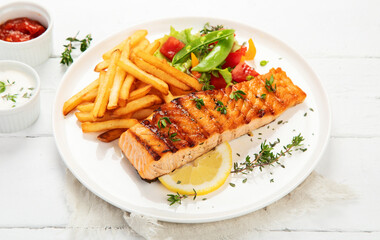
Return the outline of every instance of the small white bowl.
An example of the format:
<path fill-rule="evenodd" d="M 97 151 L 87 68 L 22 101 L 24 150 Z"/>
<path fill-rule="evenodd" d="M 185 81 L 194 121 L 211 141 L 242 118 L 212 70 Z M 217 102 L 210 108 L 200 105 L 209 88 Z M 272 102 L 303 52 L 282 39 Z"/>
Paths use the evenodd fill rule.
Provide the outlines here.
<path fill-rule="evenodd" d="M 13 132 L 21 130 L 29 126 L 36 121 L 39 115 L 40 111 L 40 79 L 36 71 L 31 67 L 23 63 L 15 61 L 7 60 L 0 60 L 0 72 L 11 70 L 23 73 L 29 77 L 34 81 L 35 85 L 32 95 L 29 100 L 13 108 L 5 109 L 0 109 L 0 133 L 6 133 Z"/>
<path fill-rule="evenodd" d="M 9 42 L 0 40 L 0 60 L 15 60 L 23 62 L 31 66 L 35 66 L 47 60 L 50 56 L 52 52 L 52 45 L 53 47 L 52 36 L 53 20 L 49 12 L 44 8 L 36 4 L 27 2 L 16 2 L 0 7 L 0 24 L 2 24 L 8 20 L 16 18 L 25 17 L 38 21 L 47 28 L 45 32 L 38 37 L 24 42 Z"/>

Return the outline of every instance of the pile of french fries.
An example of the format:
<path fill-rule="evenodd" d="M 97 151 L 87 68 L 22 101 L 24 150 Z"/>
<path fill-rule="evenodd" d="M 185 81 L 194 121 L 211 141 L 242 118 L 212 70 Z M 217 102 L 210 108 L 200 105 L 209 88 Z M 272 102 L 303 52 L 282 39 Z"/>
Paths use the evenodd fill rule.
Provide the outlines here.
<path fill-rule="evenodd" d="M 184 73 L 169 65 L 165 60 L 161 60 L 152 55 L 160 46 L 160 40 L 156 40 L 151 43 L 146 38 L 148 32 L 145 30 L 137 30 L 114 48 L 103 54 L 103 61 L 97 64 L 94 71 L 99 73 L 99 77 L 79 92 L 65 102 L 63 108 L 63 114 L 66 115 L 76 109 L 75 115 L 81 123 L 82 132 L 103 132 L 98 137 L 99 141 L 109 142 L 119 138 L 122 133 L 133 126 L 140 120 L 148 118 L 162 103 L 169 102 L 175 98 L 192 92 L 201 90 L 201 85 L 198 80 Z"/>

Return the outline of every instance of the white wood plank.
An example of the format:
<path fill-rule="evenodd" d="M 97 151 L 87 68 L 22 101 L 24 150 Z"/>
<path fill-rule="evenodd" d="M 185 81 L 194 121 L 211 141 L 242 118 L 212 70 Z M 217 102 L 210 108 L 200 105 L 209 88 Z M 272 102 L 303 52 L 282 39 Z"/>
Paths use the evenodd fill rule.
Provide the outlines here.
<path fill-rule="evenodd" d="M 26 239 L 31 240 L 52 240 L 50 239 L 59 240 L 70 240 L 77 239 L 84 240 L 111 239 L 120 240 L 124 239 L 135 240 L 142 240 L 143 238 L 134 233 L 127 230 L 119 229 L 91 229 L 86 231 L 87 235 L 79 235 L 75 234 L 74 230 L 70 228 L 55 228 L 47 227 L 39 229 L 27 228 L 18 228 L 0 229 L 0 239 L 13 240 L 22 240 Z"/>
<path fill-rule="evenodd" d="M 62 226 L 66 225 L 69 216 L 65 201 L 64 188 L 64 183 L 65 167 L 58 154 L 54 141 L 52 137 L 40 137 L 38 138 L 0 138 L 1 149 L 0 155 L 0 227 L 28 226 L 40 227 L 45 226 Z"/>

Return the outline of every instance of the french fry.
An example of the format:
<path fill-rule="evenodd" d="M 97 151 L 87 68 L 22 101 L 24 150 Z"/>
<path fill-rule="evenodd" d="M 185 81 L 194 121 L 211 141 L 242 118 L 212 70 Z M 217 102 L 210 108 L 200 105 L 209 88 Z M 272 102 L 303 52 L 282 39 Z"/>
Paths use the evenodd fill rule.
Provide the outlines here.
<path fill-rule="evenodd" d="M 125 44 L 122 49 L 122 53 L 120 58 L 123 59 L 123 58 L 128 59 L 129 59 L 130 54 L 131 50 L 131 42 L 129 38 Z"/>
<path fill-rule="evenodd" d="M 148 47 L 150 43 L 149 42 L 146 38 L 142 39 L 138 44 L 137 46 L 132 49 L 132 54 L 130 55 L 134 55 L 136 51 L 141 51 L 139 50 L 143 51 Z"/>
<path fill-rule="evenodd" d="M 167 83 L 167 84 L 172 85 L 183 90 L 190 90 L 191 88 L 182 82 L 175 78 L 169 74 L 146 62 L 140 58 L 136 57 L 132 59 L 136 65 L 137 66 L 144 71 L 153 75 Z"/>
<path fill-rule="evenodd" d="M 165 95 L 168 94 L 168 85 L 163 81 L 154 76 L 147 73 L 138 68 L 138 67 L 129 60 L 118 60 L 118 65 L 123 68 L 126 72 L 132 75 L 138 79 L 146 83 L 151 85 Z"/>
<path fill-rule="evenodd" d="M 147 30 L 139 30 L 135 31 L 130 37 L 130 40 L 131 48 L 133 48 L 141 41 L 145 38 L 148 33 Z"/>
<path fill-rule="evenodd" d="M 140 88 L 130 93 L 130 95 L 128 99 L 128 101 L 132 101 L 142 97 L 148 94 L 150 91 L 152 87 L 151 85 L 147 85 L 145 86 Z"/>
<path fill-rule="evenodd" d="M 110 110 L 114 109 L 118 107 L 119 96 L 121 87 L 126 76 L 126 73 L 122 68 L 118 67 L 116 69 L 116 73 L 114 79 L 113 84 L 109 97 L 108 106 L 107 104 L 107 109 Z"/>
<path fill-rule="evenodd" d="M 98 92 L 98 88 L 97 88 L 95 89 L 94 89 L 89 92 L 83 96 L 82 100 L 84 100 L 81 102 L 93 102 L 96 98 Z"/>
<path fill-rule="evenodd" d="M 101 134 L 97 137 L 97 139 L 103 142 L 105 142 L 107 143 L 117 139 L 121 136 L 121 134 L 125 132 L 128 129 L 123 128 L 121 129 L 115 129 L 109 130 Z"/>
<path fill-rule="evenodd" d="M 147 109 L 142 109 L 137 111 L 133 113 L 132 118 L 140 120 L 146 119 L 149 116 L 154 112 L 154 110 L 149 108 L 145 108 Z"/>
<path fill-rule="evenodd" d="M 127 75 L 122 85 L 119 96 L 119 106 L 125 106 L 127 102 L 127 100 L 130 94 L 132 85 L 134 83 L 135 79 L 135 77 L 131 75 Z"/>
<path fill-rule="evenodd" d="M 192 90 L 188 90 L 186 91 L 178 88 L 172 85 L 171 87 L 170 85 L 170 92 L 175 96 L 179 96 L 186 95 L 192 92 Z"/>
<path fill-rule="evenodd" d="M 99 79 L 97 79 L 87 86 L 82 90 L 73 96 L 68 100 L 64 103 L 63 108 L 63 114 L 66 115 L 71 111 L 78 105 L 83 102 L 84 102 L 83 97 L 90 92 L 95 89 L 98 88 L 99 84 Z"/>
<path fill-rule="evenodd" d="M 156 67 L 169 74 L 181 81 L 185 84 L 189 86 L 198 91 L 202 89 L 202 85 L 198 82 L 198 80 L 190 76 L 183 72 L 182 72 L 157 58 L 157 57 L 151 55 L 145 52 L 140 50 L 141 51 L 136 51 L 136 56 L 143 59 L 145 61 Z"/>
<path fill-rule="evenodd" d="M 82 130 L 84 133 L 89 132 L 97 132 L 121 128 L 130 128 L 139 122 L 135 119 L 112 119 L 114 120 L 110 120 L 102 122 L 86 122 L 82 123 Z"/>
<path fill-rule="evenodd" d="M 103 117 L 106 110 L 107 105 L 110 93 L 110 90 L 113 84 L 114 79 L 116 72 L 117 65 L 116 64 L 118 61 L 121 55 L 120 50 L 115 50 L 112 54 L 109 67 L 104 77 L 104 83 L 101 84 L 98 90 L 98 94 L 96 98 L 94 108 L 92 112 L 94 118 L 99 118 Z M 103 71 L 99 74 L 103 75 Z"/>
<path fill-rule="evenodd" d="M 77 106 L 77 109 L 82 112 L 91 112 L 94 106 L 94 103 L 90 102 L 92 103 L 83 103 Z"/>
<path fill-rule="evenodd" d="M 105 60 L 101 62 L 100 62 L 96 65 L 94 70 L 95 72 L 99 72 L 108 68 L 109 64 L 109 60 Z"/>
<path fill-rule="evenodd" d="M 160 46 L 161 44 L 159 40 L 155 40 L 153 43 L 149 44 L 149 45 L 146 49 L 145 51 L 151 55 L 153 55 Z"/>
<path fill-rule="evenodd" d="M 169 93 L 167 95 L 163 95 L 163 96 L 165 103 L 169 103 L 170 102 L 175 98 L 169 90 Z"/>
<path fill-rule="evenodd" d="M 113 113 L 114 115 L 121 116 L 131 113 L 135 112 L 135 111 L 153 106 L 153 105 L 161 103 L 162 101 L 158 96 L 154 95 L 148 95 L 130 102 L 124 107 L 116 109 Z"/>
<path fill-rule="evenodd" d="M 102 55 L 104 56 L 102 56 L 104 60 L 108 60 L 111 57 L 112 53 L 113 52 L 118 49 L 120 50 L 123 49 L 124 46 L 127 42 L 129 38 L 130 40 L 131 47 L 133 47 L 137 45 L 147 34 L 148 33 L 147 30 L 138 30 L 131 35 L 131 36 L 124 40 L 115 47 L 107 52 Z"/>
<path fill-rule="evenodd" d="M 104 116 L 101 118 L 94 118 L 91 113 L 92 112 L 76 112 L 75 114 L 78 120 L 78 121 L 83 122 L 98 122 L 105 121 L 118 118 L 117 116 L 113 116 L 108 112 L 106 112 Z"/>

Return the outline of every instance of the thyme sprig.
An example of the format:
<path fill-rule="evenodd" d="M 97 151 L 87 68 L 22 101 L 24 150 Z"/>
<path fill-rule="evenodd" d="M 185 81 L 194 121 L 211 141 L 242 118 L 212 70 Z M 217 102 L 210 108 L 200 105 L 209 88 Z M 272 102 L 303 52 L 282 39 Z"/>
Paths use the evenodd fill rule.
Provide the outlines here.
<path fill-rule="evenodd" d="M 167 117 L 162 117 L 158 120 L 157 125 L 159 129 L 161 129 L 166 127 L 168 125 L 166 124 L 171 124 L 171 122 L 169 118 Z"/>
<path fill-rule="evenodd" d="M 204 27 L 200 32 L 200 34 L 206 34 L 211 32 L 220 30 L 224 28 L 224 26 L 222 25 L 211 26 L 210 23 L 207 22 L 204 26 Z"/>
<path fill-rule="evenodd" d="M 220 112 L 222 114 L 227 114 L 227 106 L 224 106 L 223 101 L 222 103 L 219 99 L 216 103 L 216 107 L 215 105 L 216 110 Z"/>
<path fill-rule="evenodd" d="M 266 88 L 268 92 L 276 92 L 277 88 L 276 83 L 273 88 L 273 86 L 274 78 L 272 74 L 269 80 L 266 79 L 265 85 L 265 89 Z"/>
<path fill-rule="evenodd" d="M 9 101 L 16 102 L 16 97 L 17 99 L 18 94 L 14 94 L 12 95 L 8 93 L 9 94 L 7 94 L 1 97 L 4 99 Z"/>
<path fill-rule="evenodd" d="M 247 174 L 253 171 L 254 168 L 259 168 L 262 172 L 262 168 L 269 165 L 273 166 L 274 162 L 278 164 L 282 167 L 285 168 L 284 164 L 279 163 L 279 159 L 287 155 L 292 155 L 293 150 L 295 151 L 299 150 L 305 152 L 308 148 L 302 148 L 303 144 L 301 143 L 304 141 L 304 137 L 300 134 L 293 137 L 292 142 L 284 146 L 283 145 L 283 150 L 275 154 L 273 151 L 274 147 L 281 141 L 278 139 L 272 143 L 267 143 L 266 140 L 260 145 L 261 149 L 258 153 L 254 154 L 254 159 L 252 160 L 248 154 L 244 162 L 239 164 L 235 162 L 234 164 L 234 168 L 230 173 L 238 173 Z"/>
<path fill-rule="evenodd" d="M 195 103 L 196 104 L 196 108 L 200 110 L 202 106 L 205 106 L 203 99 L 201 98 L 195 97 L 197 98 L 192 99 Z"/>
<path fill-rule="evenodd" d="M 193 196 L 193 200 L 195 200 L 197 196 L 197 193 L 195 189 L 193 187 L 193 190 L 194 194 L 185 195 L 183 194 L 179 194 L 178 192 L 175 194 L 167 194 L 168 198 L 168 202 L 170 202 L 170 206 L 176 203 L 180 204 L 180 205 L 182 204 L 182 200 L 188 198 L 189 196 Z"/>
<path fill-rule="evenodd" d="M 73 59 L 71 55 L 73 49 L 75 49 L 77 48 L 73 45 L 76 43 L 80 43 L 80 48 L 81 52 L 84 52 L 89 47 L 92 40 L 91 34 L 85 35 L 87 36 L 83 39 L 78 39 L 77 37 L 79 33 L 79 31 L 74 37 L 70 37 L 66 38 L 66 41 L 69 41 L 69 43 L 65 45 L 63 45 L 65 48 L 61 55 L 61 62 L 59 63 L 69 66 L 72 62 L 73 64 Z"/>
<path fill-rule="evenodd" d="M 229 97 L 232 99 L 238 100 L 239 99 L 244 99 L 243 95 L 247 95 L 246 94 L 245 92 L 241 90 L 236 90 L 238 91 L 233 91 L 235 92 L 231 93 Z"/>

